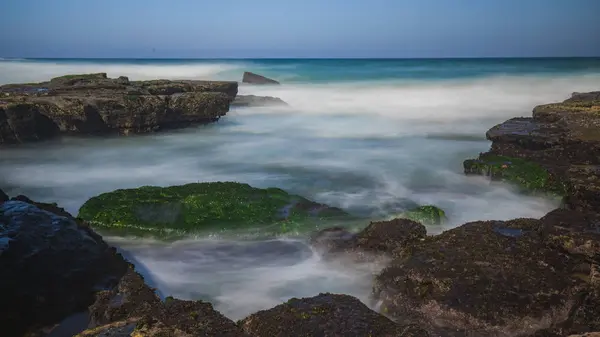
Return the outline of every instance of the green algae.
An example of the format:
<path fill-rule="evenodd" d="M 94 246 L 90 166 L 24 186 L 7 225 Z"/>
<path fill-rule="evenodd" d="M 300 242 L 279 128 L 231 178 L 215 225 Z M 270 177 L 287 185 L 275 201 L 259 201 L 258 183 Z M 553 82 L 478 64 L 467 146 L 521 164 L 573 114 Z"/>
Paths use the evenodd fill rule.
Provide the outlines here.
<path fill-rule="evenodd" d="M 278 188 L 259 189 L 246 184 L 231 182 L 212 182 L 210 183 L 196 183 L 168 187 L 146 186 L 133 189 L 121 189 L 99 195 L 88 200 L 79 210 L 79 217 L 90 222 L 96 228 L 112 230 L 121 230 L 134 235 L 144 232 L 163 236 L 168 234 L 181 235 L 203 230 L 240 229 L 255 227 L 267 227 L 275 232 L 284 233 L 297 230 L 302 226 L 324 220 L 349 216 L 344 211 L 313 202 L 300 196 L 290 194 Z"/>
<path fill-rule="evenodd" d="M 447 219 L 445 212 L 441 209 L 433 205 L 424 205 L 411 209 L 400 214 L 395 217 L 399 218 L 403 218 L 419 222 L 424 225 L 440 225 L 444 223 Z"/>
<path fill-rule="evenodd" d="M 524 159 L 518 158 L 487 154 L 479 156 L 479 159 L 469 159 L 464 162 L 465 174 L 477 174 L 491 177 L 492 180 L 498 180 L 507 182 L 517 186 L 524 192 L 540 192 L 563 196 L 566 194 L 566 188 L 564 184 L 556 179 L 544 168 L 538 164 Z"/>

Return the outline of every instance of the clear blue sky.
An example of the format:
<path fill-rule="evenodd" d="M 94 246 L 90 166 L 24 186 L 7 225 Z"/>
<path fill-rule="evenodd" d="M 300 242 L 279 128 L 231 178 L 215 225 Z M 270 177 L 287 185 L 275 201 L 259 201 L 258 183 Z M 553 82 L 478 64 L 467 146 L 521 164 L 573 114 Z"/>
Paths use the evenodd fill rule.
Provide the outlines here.
<path fill-rule="evenodd" d="M 0 0 L 0 56 L 9 57 L 241 57 L 465 57 L 522 56 L 600 56 L 600 0 L 169 0 Z"/>

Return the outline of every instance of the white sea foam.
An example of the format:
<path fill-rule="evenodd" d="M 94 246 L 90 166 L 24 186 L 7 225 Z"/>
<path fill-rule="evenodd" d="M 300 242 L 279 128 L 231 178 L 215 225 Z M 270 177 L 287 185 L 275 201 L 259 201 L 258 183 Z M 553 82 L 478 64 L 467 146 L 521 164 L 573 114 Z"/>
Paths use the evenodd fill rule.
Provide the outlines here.
<path fill-rule="evenodd" d="M 468 221 L 522 217 L 539 217 L 556 206 L 554 201 L 518 194 L 506 185 L 491 185 L 483 178 L 464 177 L 461 161 L 488 149 L 491 144 L 483 138 L 486 129 L 513 116 L 529 116 L 534 105 L 568 98 L 571 92 L 597 90 L 600 80 L 598 75 L 564 76 L 511 76 L 439 81 L 399 81 L 316 84 L 285 84 L 281 86 L 240 86 L 240 94 L 275 95 L 290 103 L 290 108 L 253 108 L 233 109 L 218 124 L 139 137 L 99 139 L 66 139 L 60 142 L 3 149 L 0 155 L 0 186 L 11 195 L 22 193 L 41 201 L 55 201 L 74 213 L 87 198 L 113 189 L 149 185 L 169 185 L 189 182 L 227 180 L 245 182 L 258 187 L 276 186 L 318 201 L 345 208 L 358 214 L 389 217 L 412 204 L 436 204 L 445 209 L 450 219 L 447 229 Z M 199 240 L 167 246 L 156 243 L 111 238 L 112 242 L 124 248 L 145 274 L 151 276 L 163 293 L 189 298 L 208 297 L 215 301 L 218 308 L 233 318 L 274 305 L 293 296 L 312 296 L 321 291 L 344 292 L 365 298 L 370 281 L 365 272 L 329 268 L 312 253 L 297 245 L 280 254 L 269 254 L 272 241 L 259 248 L 239 248 L 246 243 Z M 37 63 L 24 62 L 0 62 L 0 83 L 42 80 L 66 73 L 105 71 L 111 76 L 127 75 L 133 79 L 154 78 L 212 78 L 239 79 L 244 66 L 231 64 L 145 65 L 97 65 Z M 429 228 L 433 233 L 445 228 Z"/>
<path fill-rule="evenodd" d="M 224 63 L 208 63 L 204 62 L 171 64 L 145 64 L 82 62 L 68 63 L 61 61 L 49 61 L 39 62 L 27 60 L 0 60 L 0 84 L 30 82 L 42 82 L 54 77 L 70 74 L 78 74 L 106 72 L 109 77 L 127 76 L 132 80 L 167 79 L 198 79 L 202 80 L 215 79 L 237 79 L 228 73 L 238 69 L 236 65 Z M 241 71 L 238 78 L 241 78 Z"/>

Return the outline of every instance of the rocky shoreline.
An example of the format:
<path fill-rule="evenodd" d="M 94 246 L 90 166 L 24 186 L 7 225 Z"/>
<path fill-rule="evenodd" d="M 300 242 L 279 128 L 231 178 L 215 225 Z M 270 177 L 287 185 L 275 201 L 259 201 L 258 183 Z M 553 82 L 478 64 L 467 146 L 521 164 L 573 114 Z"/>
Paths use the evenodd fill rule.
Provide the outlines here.
<path fill-rule="evenodd" d="M 486 135 L 493 142 L 490 151 L 464 163 L 465 173 L 488 175 L 492 181 L 501 180 L 514 184 L 527 193 L 549 193 L 563 199 L 562 206 L 539 219 L 521 219 L 471 222 L 434 236 L 428 236 L 418 218 L 373 222 L 357 234 L 341 228 L 329 228 L 313 234 L 310 243 L 325 259 L 382 260 L 388 264 L 374 279 L 373 294 L 379 314 L 349 295 L 319 294 L 310 298 L 292 299 L 271 309 L 257 312 L 235 323 L 215 310 L 210 303 L 169 298 L 163 302 L 128 262 L 91 229 L 86 221 L 72 216 L 54 204 L 36 203 L 21 195 L 11 199 L 0 191 L 0 289 L 4 289 L 1 322 L 5 336 L 43 336 L 66 328 L 65 318 L 83 314 L 83 328 L 74 332 L 81 336 L 441 336 L 568 336 L 600 334 L 600 99 L 600 92 L 576 94 L 564 102 L 535 107 L 532 118 L 514 118 L 492 128 Z"/>

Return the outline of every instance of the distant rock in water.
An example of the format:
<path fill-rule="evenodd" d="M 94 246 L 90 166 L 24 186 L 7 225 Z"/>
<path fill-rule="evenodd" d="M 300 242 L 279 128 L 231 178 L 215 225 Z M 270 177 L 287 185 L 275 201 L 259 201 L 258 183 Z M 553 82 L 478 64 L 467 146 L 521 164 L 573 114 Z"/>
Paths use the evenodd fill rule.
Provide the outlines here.
<path fill-rule="evenodd" d="M 262 85 L 269 84 L 281 84 L 277 81 L 251 72 L 244 72 L 242 81 L 243 83 L 258 84 Z"/>
<path fill-rule="evenodd" d="M 238 82 L 198 81 L 171 81 L 167 80 L 131 81 L 126 77 L 122 76 L 116 79 L 108 78 L 105 72 L 94 74 L 70 75 L 53 78 L 48 82 L 33 84 L 12 84 L 0 86 L 0 143 L 20 143 L 48 139 L 64 134 L 80 134 L 91 135 L 144 133 L 193 125 L 214 122 L 227 113 L 231 102 L 237 94 Z"/>
<path fill-rule="evenodd" d="M 233 102 L 232 101 L 231 106 L 244 107 L 254 107 L 277 106 L 289 106 L 286 102 L 281 99 L 277 97 L 266 96 L 244 95 L 237 95 Z"/>

